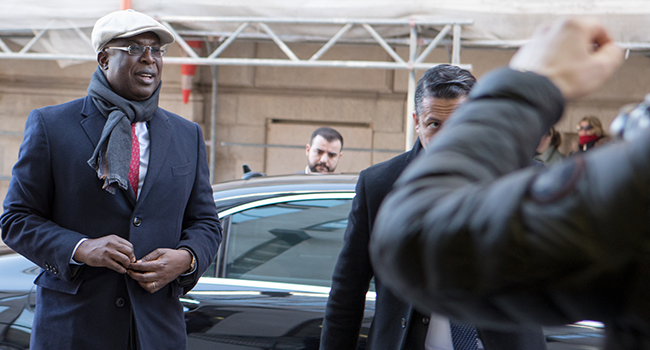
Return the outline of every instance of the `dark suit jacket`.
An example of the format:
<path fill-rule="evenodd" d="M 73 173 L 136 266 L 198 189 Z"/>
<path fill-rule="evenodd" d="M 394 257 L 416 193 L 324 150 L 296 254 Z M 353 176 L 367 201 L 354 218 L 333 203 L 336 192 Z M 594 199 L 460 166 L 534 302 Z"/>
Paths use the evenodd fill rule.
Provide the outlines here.
<path fill-rule="evenodd" d="M 102 189 L 102 183 L 87 163 L 99 139 L 106 120 L 95 106 L 89 96 L 60 105 L 47 107 L 30 112 L 26 125 L 23 142 L 4 204 L 5 211 L 1 220 L 3 237 L 6 244 L 44 269 L 35 282 L 38 286 L 37 305 L 32 334 L 32 349 L 125 349 L 133 312 L 142 349 L 185 349 L 186 340 L 183 310 L 178 297 L 193 286 L 212 261 L 221 240 L 221 227 L 213 201 L 203 137 L 199 126 L 160 108 L 149 123 L 150 157 L 145 181 L 137 203 L 131 190 L 119 190 L 113 195 Z M 137 259 L 158 248 L 172 248 L 187 247 L 193 251 L 197 260 L 197 271 L 182 281 L 172 282 L 154 294 L 149 294 L 129 277 L 105 268 L 70 265 L 71 254 L 77 242 L 84 237 L 96 238 L 114 233 L 132 242 Z"/>
<path fill-rule="evenodd" d="M 389 160 L 370 167 L 360 173 L 345 235 L 345 242 L 334 270 L 331 290 L 326 309 L 321 339 L 321 349 L 335 350 L 356 349 L 365 305 L 365 297 L 374 273 L 368 250 L 370 237 L 377 212 L 384 198 L 391 190 L 394 183 L 406 167 L 423 149 L 418 139 L 411 151 L 404 153 Z M 385 349 L 389 350 L 408 349 L 422 349 L 428 327 L 429 315 L 422 315 L 410 305 L 397 297 L 375 275 L 376 308 L 368 339 L 368 349 Z M 478 329 L 486 350 L 537 350 L 546 348 L 545 341 L 540 329 L 528 330 L 517 333 L 504 333 Z"/>

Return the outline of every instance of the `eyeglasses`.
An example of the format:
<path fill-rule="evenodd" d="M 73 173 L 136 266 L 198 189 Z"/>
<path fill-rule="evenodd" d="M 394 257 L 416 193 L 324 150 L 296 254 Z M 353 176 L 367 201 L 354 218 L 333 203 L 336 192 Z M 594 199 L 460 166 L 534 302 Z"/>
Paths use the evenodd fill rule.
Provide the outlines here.
<path fill-rule="evenodd" d="M 594 128 L 592 127 L 594 126 L 589 125 L 583 126 L 579 125 L 576 127 L 578 131 L 582 131 L 583 130 L 588 131 Z"/>
<path fill-rule="evenodd" d="M 166 51 L 166 47 L 156 46 L 144 46 L 137 44 L 132 44 L 127 47 L 105 47 L 104 50 L 111 49 L 115 49 L 125 51 L 131 56 L 141 56 L 148 48 L 153 57 L 161 57 L 165 55 Z"/>

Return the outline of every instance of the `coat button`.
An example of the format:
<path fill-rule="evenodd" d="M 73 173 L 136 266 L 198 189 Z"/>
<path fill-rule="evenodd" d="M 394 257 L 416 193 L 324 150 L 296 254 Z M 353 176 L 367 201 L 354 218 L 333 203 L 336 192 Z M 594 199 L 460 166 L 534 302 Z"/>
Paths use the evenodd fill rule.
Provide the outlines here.
<path fill-rule="evenodd" d="M 406 323 L 407 323 L 405 318 L 402 318 L 401 321 L 401 326 L 402 328 L 406 328 Z"/>
<path fill-rule="evenodd" d="M 123 307 L 125 304 L 125 300 L 123 298 L 119 297 L 115 299 L 115 305 L 119 308 Z"/>
<path fill-rule="evenodd" d="M 133 225 L 137 227 L 139 227 L 140 226 L 142 221 L 141 218 L 137 217 L 134 217 L 133 220 Z"/>
<path fill-rule="evenodd" d="M 425 317 L 422 318 L 422 323 L 426 325 L 427 324 L 429 323 L 429 318 Z"/>

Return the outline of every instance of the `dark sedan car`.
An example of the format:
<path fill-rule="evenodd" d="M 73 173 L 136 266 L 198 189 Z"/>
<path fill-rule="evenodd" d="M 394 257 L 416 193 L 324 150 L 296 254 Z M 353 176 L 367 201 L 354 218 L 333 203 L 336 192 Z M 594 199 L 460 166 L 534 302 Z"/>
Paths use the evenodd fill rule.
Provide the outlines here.
<path fill-rule="evenodd" d="M 341 247 L 357 177 L 352 175 L 320 176 L 295 175 L 280 177 L 269 177 L 228 182 L 214 186 L 214 197 L 224 228 L 223 242 L 216 258 L 195 288 L 182 299 L 185 306 L 189 348 L 194 350 L 207 349 L 318 349 L 323 314 L 328 295 L 332 271 Z M 33 281 L 40 271 L 34 264 L 15 254 L 0 258 L 0 349 L 27 349 L 35 302 Z M 358 348 L 364 348 L 367 331 L 373 315 L 375 294 L 369 291 L 366 314 Z"/>
<path fill-rule="evenodd" d="M 185 307 L 189 349 L 318 349 L 322 320 L 331 281 L 332 272 L 341 248 L 357 177 L 353 175 L 292 175 L 277 177 L 265 177 L 234 181 L 213 186 L 214 197 L 224 228 L 224 238 L 217 257 L 192 291 L 182 298 Z M 22 257 L 13 254 L 0 258 L 0 349 L 27 349 L 35 302 L 32 283 L 40 269 Z M 545 329 L 549 350 L 578 349 L 599 349 L 602 342 L 602 324 L 585 322 L 580 324 Z M 366 300 L 366 312 L 359 339 L 359 349 L 365 348 L 367 332 L 374 313 L 375 295 L 371 288 Z"/>

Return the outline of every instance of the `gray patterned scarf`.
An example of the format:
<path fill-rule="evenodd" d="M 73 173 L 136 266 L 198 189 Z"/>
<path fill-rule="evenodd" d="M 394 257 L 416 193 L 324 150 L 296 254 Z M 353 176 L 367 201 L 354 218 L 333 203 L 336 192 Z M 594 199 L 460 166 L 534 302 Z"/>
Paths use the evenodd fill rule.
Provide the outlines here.
<path fill-rule="evenodd" d="M 95 170 L 99 179 L 104 181 L 103 188 L 111 194 L 115 194 L 117 188 L 128 189 L 128 177 L 131 155 L 132 136 L 131 127 L 132 123 L 151 120 L 158 108 L 160 85 L 148 99 L 143 101 L 131 101 L 120 96 L 112 90 L 99 66 L 93 74 L 87 91 L 95 105 L 107 120 L 104 126 L 101 137 L 91 157 L 88 161 L 89 166 Z"/>

